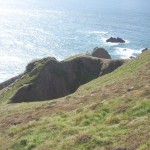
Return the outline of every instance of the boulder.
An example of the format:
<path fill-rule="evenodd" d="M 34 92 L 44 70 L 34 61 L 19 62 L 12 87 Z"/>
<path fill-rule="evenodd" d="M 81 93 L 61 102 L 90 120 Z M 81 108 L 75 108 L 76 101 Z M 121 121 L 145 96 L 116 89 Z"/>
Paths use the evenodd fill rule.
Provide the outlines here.
<path fill-rule="evenodd" d="M 122 38 L 116 37 L 118 38 L 111 37 L 110 38 L 106 40 L 106 42 L 117 43 L 125 43 L 125 42 Z"/>
<path fill-rule="evenodd" d="M 105 48 L 100 48 L 96 47 L 92 52 L 91 55 L 94 57 L 100 58 L 111 59 L 111 57 L 107 51 L 108 50 L 103 49 Z"/>

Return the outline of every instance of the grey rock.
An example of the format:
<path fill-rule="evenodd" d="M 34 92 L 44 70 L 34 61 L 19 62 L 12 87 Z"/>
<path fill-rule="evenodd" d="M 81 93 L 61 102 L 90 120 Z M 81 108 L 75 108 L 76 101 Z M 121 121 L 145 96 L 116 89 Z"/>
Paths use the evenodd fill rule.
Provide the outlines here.
<path fill-rule="evenodd" d="M 122 38 L 116 37 L 118 38 L 111 37 L 110 38 L 106 40 L 106 42 L 117 43 L 125 43 L 125 42 Z"/>
<path fill-rule="evenodd" d="M 103 48 L 99 48 L 97 47 L 92 51 L 91 55 L 94 57 L 100 58 L 111 59 L 111 57 L 108 52 L 108 51 Z"/>

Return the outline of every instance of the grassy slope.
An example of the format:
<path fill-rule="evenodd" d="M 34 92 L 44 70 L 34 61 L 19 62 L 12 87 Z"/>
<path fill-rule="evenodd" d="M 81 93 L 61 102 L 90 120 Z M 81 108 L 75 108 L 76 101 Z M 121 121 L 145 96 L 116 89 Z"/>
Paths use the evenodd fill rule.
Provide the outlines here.
<path fill-rule="evenodd" d="M 0 149 L 27 150 L 33 149 L 42 150 L 76 150 L 80 149 L 84 150 L 88 149 L 102 150 L 106 149 L 111 150 L 115 148 L 120 148 L 143 150 L 148 150 L 150 146 L 150 104 L 150 51 L 147 51 L 138 58 L 131 61 L 118 69 L 112 73 L 92 81 L 82 86 L 73 94 L 64 98 L 51 101 L 30 103 L 14 104 L 8 104 L 3 100 L 0 106 Z"/>

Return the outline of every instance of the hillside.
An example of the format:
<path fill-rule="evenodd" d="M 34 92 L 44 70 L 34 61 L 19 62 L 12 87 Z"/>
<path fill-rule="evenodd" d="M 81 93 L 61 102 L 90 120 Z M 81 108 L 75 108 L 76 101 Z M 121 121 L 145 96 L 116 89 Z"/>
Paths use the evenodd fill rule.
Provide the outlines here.
<path fill-rule="evenodd" d="M 80 86 L 75 93 L 72 94 L 65 97 L 49 101 L 22 103 L 9 103 L 9 98 L 16 89 L 17 88 L 11 89 L 5 88 L 0 91 L 0 149 L 4 150 L 8 149 L 19 150 L 29 150 L 33 149 L 40 150 L 111 150 L 149 150 L 150 144 L 150 69 L 150 50 L 143 52 L 139 57 L 128 62 L 111 73 L 105 75 Z M 23 84 L 30 78 L 25 77 Z M 20 82 L 15 87 L 20 86 Z M 31 81 L 35 76 L 29 80 Z M 42 68 L 41 64 L 40 68 Z"/>

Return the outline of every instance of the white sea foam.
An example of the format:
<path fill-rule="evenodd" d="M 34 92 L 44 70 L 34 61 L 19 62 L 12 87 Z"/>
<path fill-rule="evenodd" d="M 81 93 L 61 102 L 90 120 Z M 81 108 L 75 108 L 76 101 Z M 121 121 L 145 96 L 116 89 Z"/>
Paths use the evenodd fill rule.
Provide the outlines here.
<path fill-rule="evenodd" d="M 80 30 L 75 31 L 77 32 L 89 35 L 105 35 L 109 33 L 105 31 L 100 31 L 96 30 L 92 31 Z"/>
<path fill-rule="evenodd" d="M 127 59 L 125 58 L 130 58 L 131 56 L 135 57 L 142 52 L 140 51 L 142 50 L 138 50 L 127 48 L 123 48 L 117 47 L 115 51 L 116 54 L 120 56 L 120 58 Z"/>
<path fill-rule="evenodd" d="M 102 44 L 108 46 L 114 46 L 126 44 L 130 43 L 130 41 L 129 40 L 125 40 L 125 43 L 116 43 L 106 42 L 107 39 L 111 37 L 112 37 L 114 36 L 109 33 L 110 32 L 102 31 L 96 31 L 98 30 L 90 31 L 86 31 L 78 30 L 76 31 L 84 34 L 88 36 L 93 35 L 95 35 Z"/>
<path fill-rule="evenodd" d="M 131 42 L 129 40 L 125 40 L 125 44 L 129 44 Z"/>
<path fill-rule="evenodd" d="M 93 34 L 100 35 L 104 35 L 108 34 L 108 32 L 102 31 L 89 31 L 85 33 L 89 34 Z"/>

